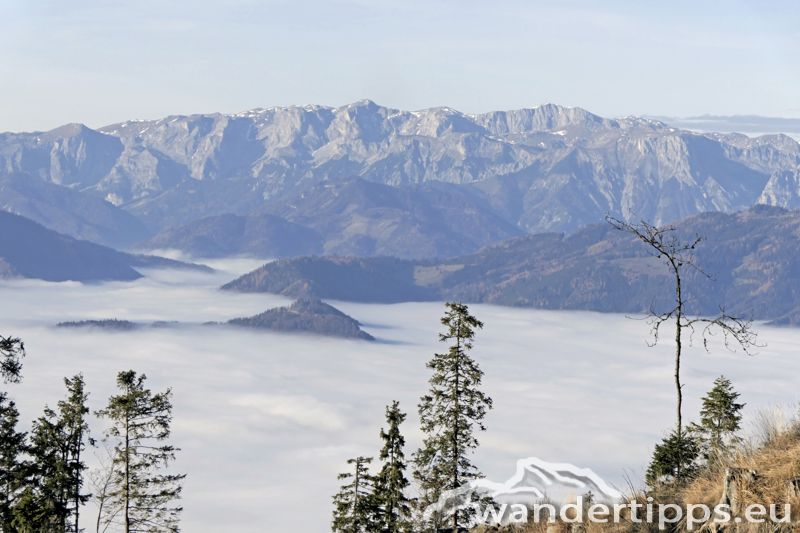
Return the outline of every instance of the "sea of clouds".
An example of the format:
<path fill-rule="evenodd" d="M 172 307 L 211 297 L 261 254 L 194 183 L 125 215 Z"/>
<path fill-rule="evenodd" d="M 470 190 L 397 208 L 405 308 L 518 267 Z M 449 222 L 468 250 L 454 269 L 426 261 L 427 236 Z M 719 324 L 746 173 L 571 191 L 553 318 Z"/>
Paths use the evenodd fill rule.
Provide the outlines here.
<path fill-rule="evenodd" d="M 183 528 L 193 532 L 327 531 L 334 495 L 348 457 L 378 455 L 385 406 L 396 399 L 409 415 L 404 427 L 408 457 L 421 441 L 416 406 L 430 375 L 424 364 L 444 346 L 438 342 L 443 303 L 411 303 L 390 305 L 329 302 L 362 322 L 376 342 L 280 334 L 225 327 L 204 327 L 200 323 L 253 315 L 291 300 L 268 294 L 239 294 L 216 290 L 219 285 L 261 264 L 255 260 L 216 261 L 216 275 L 167 270 L 146 272 L 146 278 L 133 282 L 89 285 L 28 280 L 0 281 L 0 333 L 22 337 L 27 348 L 22 385 L 6 386 L 18 404 L 25 426 L 64 396 L 62 377 L 84 372 L 93 411 L 104 407 L 120 369 L 146 373 L 153 392 L 171 387 L 174 394 L 173 443 L 181 449 L 175 470 L 185 473 Z M 532 457 L 589 468 L 618 489 L 625 489 L 627 476 L 638 484 L 655 444 L 674 422 L 673 345 L 667 340 L 649 349 L 646 323 L 615 314 L 545 311 L 474 305 L 469 308 L 486 326 L 477 336 L 473 354 L 486 374 L 483 389 L 494 401 L 474 461 L 492 481 L 503 483 L 514 475 L 518 458 Z M 768 343 L 755 357 L 725 351 L 720 342 L 712 342 L 709 355 L 698 342 L 684 354 L 684 419 L 696 421 L 701 398 L 721 373 L 733 381 L 749 416 L 768 405 L 795 405 L 798 390 L 800 330 L 758 327 L 760 341 Z M 54 328 L 59 321 L 103 318 L 180 321 L 181 328 L 142 328 L 127 332 Z M 100 436 L 106 423 L 92 419 L 93 435 Z M 88 505 L 85 520 L 92 520 L 93 506 Z"/>

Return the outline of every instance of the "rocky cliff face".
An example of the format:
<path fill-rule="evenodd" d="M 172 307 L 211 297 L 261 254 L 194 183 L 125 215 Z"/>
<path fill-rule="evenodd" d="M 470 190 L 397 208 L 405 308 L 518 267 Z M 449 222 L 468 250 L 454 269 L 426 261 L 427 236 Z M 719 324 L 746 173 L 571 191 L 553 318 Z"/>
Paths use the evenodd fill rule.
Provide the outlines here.
<path fill-rule="evenodd" d="M 95 130 L 73 124 L 45 133 L 0 135 L 0 169 L 27 172 L 41 179 L 103 198 L 137 216 L 153 230 L 177 226 L 201 217 L 228 212 L 244 214 L 304 189 L 329 177 L 354 176 L 390 185 L 413 184 L 435 180 L 461 185 L 472 195 L 491 206 L 495 213 L 525 232 L 572 231 L 599 220 L 606 212 L 626 218 L 630 211 L 659 224 L 703 211 L 732 211 L 763 203 L 791 208 L 800 206 L 800 145 L 788 137 L 776 134 L 752 139 L 736 134 L 695 134 L 642 118 L 605 119 L 578 108 L 567 108 L 549 104 L 530 109 L 470 116 L 445 107 L 414 112 L 386 108 L 366 100 L 338 108 L 316 106 L 258 109 L 234 115 L 173 116 L 154 121 L 131 121 Z"/>

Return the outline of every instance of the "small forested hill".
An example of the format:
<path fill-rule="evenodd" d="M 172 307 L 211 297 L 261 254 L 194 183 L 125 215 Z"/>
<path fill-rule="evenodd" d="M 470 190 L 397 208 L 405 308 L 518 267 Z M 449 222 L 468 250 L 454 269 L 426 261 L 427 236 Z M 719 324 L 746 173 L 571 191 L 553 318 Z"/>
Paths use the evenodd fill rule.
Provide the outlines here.
<path fill-rule="evenodd" d="M 414 277 L 415 262 L 385 257 L 364 258 L 354 257 L 329 257 L 308 256 L 291 260 L 286 259 L 269 263 L 223 286 L 222 289 L 243 292 L 266 292 L 298 298 L 321 298 L 351 301 L 385 303 L 432 300 L 437 298 L 436 293 L 415 284 Z"/>
<path fill-rule="evenodd" d="M 301 258 L 268 264 L 226 285 L 222 289 L 250 292 L 272 292 L 287 295 L 319 296 L 325 294 L 342 300 L 395 302 L 437 299 L 550 309 L 578 309 L 611 312 L 639 312 L 647 310 L 653 302 L 661 310 L 671 303 L 672 291 L 666 268 L 660 260 L 647 254 L 644 245 L 632 236 L 603 223 L 588 226 L 571 235 L 548 233 L 507 240 L 473 254 L 436 262 L 403 261 L 386 258 Z M 715 314 L 723 304 L 731 313 L 753 313 L 757 319 L 779 318 L 800 307 L 800 213 L 766 206 L 760 206 L 736 214 L 708 213 L 691 216 L 674 224 L 678 236 L 689 239 L 696 231 L 708 238 L 696 248 L 696 257 L 709 273 L 715 274 L 715 282 L 695 272 L 687 272 L 684 287 L 690 298 L 690 311 L 703 314 Z"/>
<path fill-rule="evenodd" d="M 47 229 L 35 222 L 18 215 L 0 211 L 0 277 L 14 277 L 35 278 L 51 281 L 100 281 L 105 280 L 128 281 L 143 277 L 135 268 L 154 268 L 161 267 L 188 268 L 210 271 L 207 267 L 183 263 L 157 257 L 132 255 L 120 252 L 104 246 L 72 238 Z"/>
<path fill-rule="evenodd" d="M 292 257 L 323 252 L 322 241 L 319 235 L 313 230 L 274 215 L 264 214 L 256 216 L 239 216 L 231 214 L 225 214 L 193 221 L 184 226 L 168 230 L 147 241 L 134 245 L 133 250 L 175 249 L 197 257 L 211 258 L 235 255 L 248 255 L 261 258 L 273 258 Z"/>
<path fill-rule="evenodd" d="M 56 327 L 63 328 L 96 328 L 114 331 L 129 331 L 135 328 L 136 324 L 128 320 L 108 319 L 104 319 L 100 320 L 91 320 L 71 321 L 61 322 L 56 325 Z"/>
<path fill-rule="evenodd" d="M 355 338 L 367 340 L 375 340 L 372 336 L 361 330 L 359 322 L 335 308 L 316 299 L 302 299 L 294 302 L 291 306 L 272 309 L 252 317 L 231 319 L 228 323 L 234 325 L 284 332 L 307 333 L 348 338 Z"/>

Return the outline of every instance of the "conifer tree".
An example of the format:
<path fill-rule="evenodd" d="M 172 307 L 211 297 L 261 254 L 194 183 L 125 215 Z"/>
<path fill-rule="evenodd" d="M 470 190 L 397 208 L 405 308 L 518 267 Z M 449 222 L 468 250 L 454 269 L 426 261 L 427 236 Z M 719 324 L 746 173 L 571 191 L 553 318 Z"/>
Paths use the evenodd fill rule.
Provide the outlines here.
<path fill-rule="evenodd" d="M 21 360 L 25 355 L 24 343 L 18 338 L 0 336 L 0 375 L 5 383 L 19 383 L 21 380 L 21 371 L 22 367 Z"/>
<path fill-rule="evenodd" d="M 9 399 L 6 392 L 0 392 L 0 531 L 7 532 L 13 531 L 13 509 L 20 495 L 27 464 L 20 458 L 26 451 L 26 444 L 27 434 L 23 432 L 17 432 L 17 426 L 19 419 L 19 413 L 14 402 Z M 18 338 L 0 336 L 0 376 L 6 384 L 20 382 L 22 378 L 21 373 L 22 365 L 21 360 L 25 355 L 24 343 Z"/>
<path fill-rule="evenodd" d="M 112 427 L 106 431 L 106 439 L 115 442 L 112 452 L 113 481 L 105 510 L 107 514 L 103 520 L 106 524 L 120 520 L 124 533 L 149 532 L 178 532 L 181 507 L 172 507 L 173 500 L 180 499 L 181 483 L 186 475 L 158 474 L 159 469 L 168 467 L 173 460 L 178 449 L 164 443 L 170 436 L 170 424 L 172 419 L 171 390 L 155 394 L 143 386 L 147 376 L 131 371 L 119 372 L 116 385 L 122 393 L 110 397 L 107 407 L 95 414 L 111 421 Z"/>
<path fill-rule="evenodd" d="M 50 509 L 43 505 L 41 499 L 35 492 L 33 486 L 29 484 L 22 491 L 13 509 L 13 520 L 12 525 L 13 529 L 2 530 L 17 533 L 41 533 L 58 532 L 54 523 Z"/>
<path fill-rule="evenodd" d="M 46 406 L 44 415 L 32 424 L 31 441 L 27 451 L 33 461 L 28 465 L 26 482 L 27 486 L 14 510 L 14 525 L 19 531 L 54 532 L 79 532 L 80 506 L 89 498 L 81 493 L 83 474 L 87 467 L 80 457 L 85 448 L 88 426 L 85 417 L 89 411 L 85 404 L 88 396 L 84 391 L 83 377 L 79 374 L 72 379 L 65 378 L 65 384 L 69 393 L 67 400 L 58 402 L 58 413 Z"/>
<path fill-rule="evenodd" d="M 699 444 L 694 436 L 685 432 L 680 435 L 673 430 L 661 443 L 656 445 L 651 463 L 646 471 L 646 481 L 650 488 L 665 484 L 680 483 L 692 477 L 697 470 L 696 462 L 700 454 Z"/>
<path fill-rule="evenodd" d="M 82 374 L 78 374 L 71 379 L 65 377 L 64 382 L 69 394 L 66 400 L 58 403 L 61 424 L 64 432 L 67 481 L 65 495 L 67 499 L 67 508 L 71 518 L 71 522 L 65 530 L 80 533 L 80 507 L 88 501 L 90 495 L 81 493 L 85 480 L 85 473 L 87 467 L 82 456 L 87 443 L 93 444 L 94 440 L 89 435 L 89 427 L 86 418 L 89 412 L 86 402 L 88 398 Z"/>
<path fill-rule="evenodd" d="M 379 533 L 399 533 L 409 531 L 410 527 L 410 509 L 409 500 L 404 493 L 409 484 L 404 474 L 406 467 L 403 449 L 406 439 L 401 435 L 399 427 L 408 416 L 399 410 L 399 402 L 394 401 L 391 407 L 386 407 L 386 420 L 388 424 L 388 432 L 381 429 L 380 436 L 384 443 L 379 458 L 384 464 L 375 481 L 375 499 L 379 512 L 378 529 Z"/>
<path fill-rule="evenodd" d="M 333 513 L 332 528 L 333 533 L 371 533 L 375 531 L 376 513 L 376 505 L 373 493 L 374 485 L 374 479 L 369 473 L 367 465 L 371 463 L 373 458 L 360 456 L 354 459 L 348 459 L 347 464 L 354 465 L 354 472 L 339 474 L 338 479 L 352 479 L 351 483 L 342 486 L 339 491 L 333 498 L 335 508 Z"/>
<path fill-rule="evenodd" d="M 0 393 L 0 529 L 4 532 L 14 532 L 13 522 L 14 518 L 13 510 L 19 499 L 24 485 L 24 479 L 28 466 L 21 458 L 27 449 L 26 443 L 27 433 L 17 431 L 17 425 L 19 421 L 19 413 L 14 402 L 9 400 L 6 393 Z"/>
<path fill-rule="evenodd" d="M 440 335 L 440 342 L 453 342 L 446 354 L 435 354 L 426 366 L 434 372 L 429 382 L 431 386 L 429 394 L 422 397 L 419 407 L 422 430 L 427 435 L 421 448 L 413 456 L 415 466 L 414 477 L 419 483 L 423 496 L 423 505 L 437 501 L 441 492 L 456 489 L 465 482 L 483 476 L 471 462 L 469 456 L 480 444 L 474 435 L 474 428 L 484 431 L 483 420 L 493 401 L 479 390 L 483 374 L 478 365 L 467 353 L 472 348 L 475 330 L 484 327 L 481 321 L 469 314 L 467 305 L 447 302 L 442 324 L 447 327 L 447 332 Z M 465 511 L 456 511 L 452 517 L 452 527 L 455 531 L 466 520 Z"/>
<path fill-rule="evenodd" d="M 703 399 L 699 425 L 693 423 L 690 430 L 698 436 L 708 458 L 725 452 L 731 444 L 737 441 L 735 434 L 739 429 L 742 416 L 740 412 L 746 405 L 735 403 L 741 394 L 734 391 L 732 383 L 723 376 L 721 376 L 714 381 L 714 387 Z"/>
<path fill-rule="evenodd" d="M 56 413 L 50 407 L 45 407 L 44 415 L 33 422 L 28 453 L 32 459 L 28 473 L 25 490 L 19 504 L 14 508 L 14 526 L 20 531 L 65 532 L 68 512 L 67 507 L 68 470 L 63 429 Z"/>

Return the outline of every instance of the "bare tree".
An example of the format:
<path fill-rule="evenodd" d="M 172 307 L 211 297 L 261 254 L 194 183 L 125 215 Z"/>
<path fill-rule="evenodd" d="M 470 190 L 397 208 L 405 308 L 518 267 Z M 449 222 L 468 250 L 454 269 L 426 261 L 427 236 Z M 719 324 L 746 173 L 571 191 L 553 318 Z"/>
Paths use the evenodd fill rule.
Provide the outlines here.
<path fill-rule="evenodd" d="M 677 395 L 677 436 L 679 441 L 682 437 L 682 419 L 681 415 L 682 395 L 682 386 L 680 380 L 680 370 L 682 347 L 682 331 L 688 329 L 690 334 L 689 341 L 697 328 L 701 330 L 704 348 L 708 349 L 708 337 L 716 331 L 722 331 L 726 348 L 735 352 L 734 344 L 738 344 L 746 354 L 750 354 L 750 350 L 756 347 L 757 334 L 751 330 L 752 316 L 748 319 L 727 314 L 724 307 L 720 307 L 720 314 L 713 318 L 695 317 L 691 318 L 687 316 L 686 305 L 688 301 L 683 292 L 682 283 L 686 268 L 694 270 L 706 278 L 713 280 L 713 276 L 705 272 L 698 264 L 694 255 L 694 249 L 705 239 L 697 233 L 688 240 L 684 241 L 675 236 L 675 228 L 671 226 L 659 228 L 639 219 L 637 223 L 627 223 L 607 215 L 605 219 L 616 229 L 634 235 L 646 245 L 646 250 L 650 255 L 664 260 L 675 281 L 675 305 L 670 311 L 658 312 L 654 301 L 649 310 L 647 317 L 653 338 L 652 346 L 658 342 L 661 325 L 674 320 L 676 345 L 675 372 L 674 376 Z"/>
<path fill-rule="evenodd" d="M 114 456 L 111 449 L 106 441 L 102 441 L 104 453 L 104 456 L 97 455 L 100 465 L 99 467 L 91 472 L 89 476 L 89 483 L 92 490 L 92 495 L 91 500 L 98 506 L 98 514 L 96 522 L 96 533 L 105 533 L 109 526 L 118 522 L 118 517 L 122 507 L 114 504 L 111 496 L 118 488 L 115 478 L 115 472 L 113 466 Z M 101 530 L 101 525 L 105 526 Z"/>

